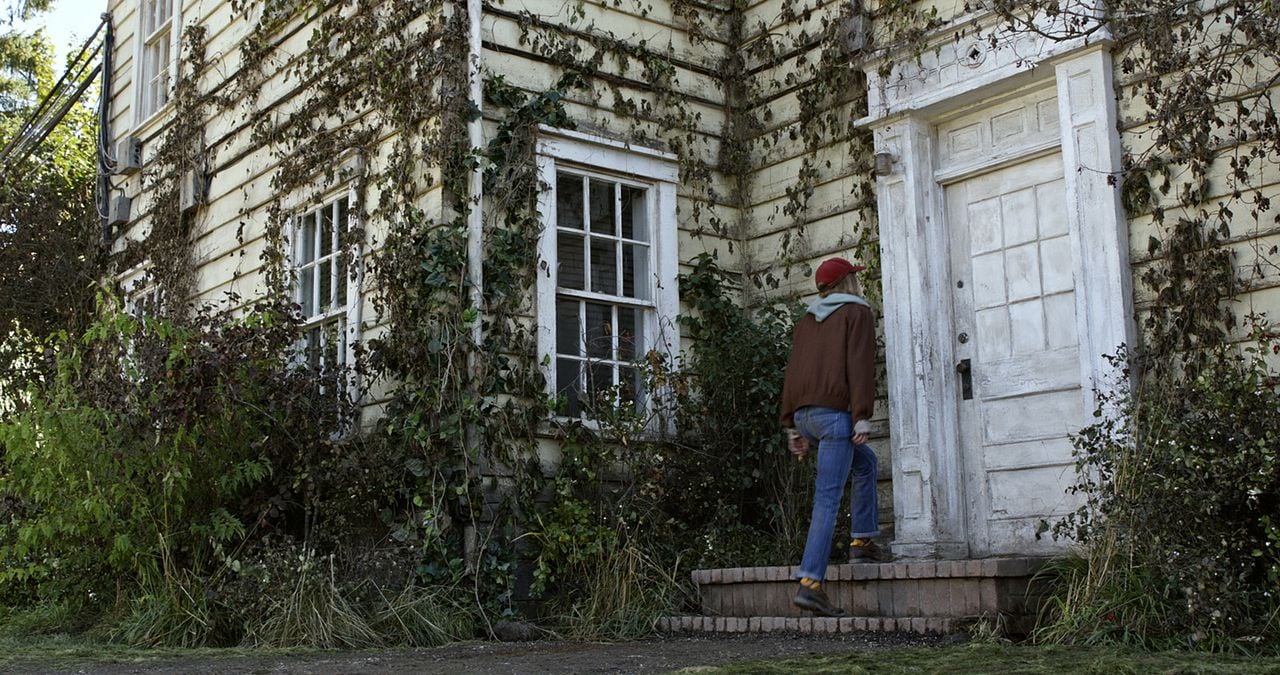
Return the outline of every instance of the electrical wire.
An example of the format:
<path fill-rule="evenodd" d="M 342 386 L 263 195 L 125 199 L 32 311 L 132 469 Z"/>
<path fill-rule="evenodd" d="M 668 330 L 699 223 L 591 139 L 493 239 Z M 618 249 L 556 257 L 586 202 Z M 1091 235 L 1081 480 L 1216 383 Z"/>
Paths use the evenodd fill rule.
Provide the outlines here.
<path fill-rule="evenodd" d="M 110 108 L 113 92 L 114 63 L 113 59 L 115 46 L 114 31 L 111 14 L 108 12 L 101 15 L 105 34 L 103 40 L 103 55 L 101 67 L 102 78 L 98 110 L 97 161 L 97 180 L 95 184 L 94 204 L 101 223 L 101 239 L 104 244 L 109 244 L 112 237 L 110 210 L 110 198 L 115 187 L 112 177 L 118 165 L 118 157 L 112 157 L 110 150 L 112 142 L 110 130 L 111 123 Z"/>
<path fill-rule="evenodd" d="M 53 88 L 48 92 L 4 148 L 0 150 L 0 180 L 19 167 L 47 139 L 49 135 L 84 95 L 102 69 L 97 59 L 103 52 L 103 45 L 99 38 L 105 26 L 109 28 L 109 16 L 104 16 L 103 20 L 91 36 L 81 47 Z"/>

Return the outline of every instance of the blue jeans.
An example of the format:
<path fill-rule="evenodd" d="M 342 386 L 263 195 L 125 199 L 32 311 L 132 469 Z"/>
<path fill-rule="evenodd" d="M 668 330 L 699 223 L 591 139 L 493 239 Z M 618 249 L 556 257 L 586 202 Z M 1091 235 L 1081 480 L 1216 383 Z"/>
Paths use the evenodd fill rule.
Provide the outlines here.
<path fill-rule="evenodd" d="M 876 496 L 877 467 L 875 455 L 869 445 L 852 443 L 852 420 L 849 412 L 815 406 L 805 406 L 796 411 L 793 416 L 795 427 L 817 450 L 817 470 L 813 511 L 803 558 L 796 577 L 823 581 L 831 550 L 834 527 L 846 484 L 852 468 L 853 477 L 851 537 L 869 538 L 879 535 Z"/>

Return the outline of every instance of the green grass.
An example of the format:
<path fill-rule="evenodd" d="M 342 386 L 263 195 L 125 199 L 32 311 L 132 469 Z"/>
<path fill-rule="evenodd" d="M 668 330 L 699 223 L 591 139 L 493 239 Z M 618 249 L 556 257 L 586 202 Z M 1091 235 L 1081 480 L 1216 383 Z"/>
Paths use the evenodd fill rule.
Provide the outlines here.
<path fill-rule="evenodd" d="M 61 634 L 52 634 L 34 638 L 0 637 L 0 673 L 21 665 L 24 669 L 59 670 L 75 665 L 82 667 L 89 663 L 106 664 L 143 664 L 177 659 L 202 662 L 228 658 L 300 655 L 321 653 L 317 650 L 293 649 L 289 650 L 201 648 L 190 649 L 172 648 L 140 648 L 107 642 L 86 637 Z"/>
<path fill-rule="evenodd" d="M 688 668 L 676 672 L 681 673 L 751 675 L 787 674 L 942 673 L 1041 674 L 1068 673 L 1072 675 L 1217 673 L 1280 673 L 1280 657 L 1246 657 L 1184 652 L 1151 653 L 1119 648 L 1046 646 L 1005 646 L 989 644 L 973 644 L 944 648 L 911 648 L 854 652 L 844 654 L 739 663 L 728 666 Z"/>
<path fill-rule="evenodd" d="M 311 655 L 324 652 L 317 649 L 220 648 L 216 647 L 186 648 L 170 647 L 134 647 L 79 635 L 52 634 L 34 638 L 16 638 L 0 637 L 0 673 L 16 663 L 30 666 L 34 663 L 84 662 L 89 661 L 105 663 L 139 663 L 175 660 L 196 660 L 203 657 L 220 657 Z"/>

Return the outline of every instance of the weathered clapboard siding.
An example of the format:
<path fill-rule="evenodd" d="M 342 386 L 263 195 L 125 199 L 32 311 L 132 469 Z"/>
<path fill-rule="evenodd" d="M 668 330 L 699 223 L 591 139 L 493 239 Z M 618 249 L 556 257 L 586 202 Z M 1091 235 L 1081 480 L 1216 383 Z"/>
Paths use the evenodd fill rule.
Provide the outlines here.
<path fill-rule="evenodd" d="M 642 16 L 625 2 L 617 8 L 598 3 L 582 3 L 582 18 L 547 13 L 544 4 L 517 2 L 487 8 L 483 26 L 485 68 L 532 95 L 548 89 L 562 73 L 561 68 L 539 52 L 538 45 L 547 40 L 597 40 L 636 47 L 641 44 L 655 56 L 670 61 L 674 68 L 665 102 L 646 79 L 642 60 L 633 56 L 622 58 L 587 44 L 577 58 L 589 62 L 601 52 L 602 60 L 591 78 L 590 91 L 569 90 L 565 97 L 567 111 L 589 131 L 614 135 L 622 139 L 649 138 L 665 143 L 678 142 L 682 162 L 713 166 L 708 186 L 679 184 L 680 259 L 684 264 L 702 250 L 717 249 L 726 267 L 736 269 L 728 242 L 717 242 L 715 237 L 689 235 L 706 224 L 693 222 L 694 201 L 715 209 L 723 220 L 734 221 L 734 205 L 723 198 L 732 192 L 724 170 L 716 170 L 725 118 L 725 102 L 718 69 L 727 47 L 712 35 L 692 40 L 682 19 L 665 6 Z M 690 145 L 681 130 L 663 130 L 661 118 L 670 118 L 676 106 L 682 108 L 693 124 L 694 142 Z M 655 113 L 637 118 L 618 113 L 616 95 L 632 105 L 650 104 Z M 719 26 L 721 11 L 709 5 L 707 25 L 714 30 Z"/>
<path fill-rule="evenodd" d="M 585 59 L 593 54 L 592 42 L 624 46 L 632 57 L 605 56 L 591 79 L 591 91 L 569 91 L 566 108 L 583 129 L 622 139 L 636 138 L 679 143 L 682 161 L 712 167 L 705 185 L 679 185 L 680 264 L 705 251 L 716 251 L 727 268 L 733 269 L 737 248 L 728 240 L 697 234 L 712 213 L 725 222 L 736 222 L 736 204 L 729 200 L 731 181 L 716 168 L 726 110 L 718 69 L 727 47 L 717 34 L 725 9 L 708 2 L 698 9 L 698 35 L 691 35 L 683 19 L 665 3 L 644 12 L 641 2 L 622 6 L 587 2 L 575 19 L 564 6 L 547 16 L 545 4 L 529 3 L 538 25 L 529 25 L 524 2 L 489 5 L 482 22 L 483 66 L 487 75 L 497 75 L 532 95 L 549 89 L 564 71 L 521 40 L 522 36 L 562 33 L 584 44 Z M 183 26 L 200 25 L 205 31 L 204 68 L 199 76 L 198 91 L 226 100 L 227 105 L 206 105 L 202 142 L 207 153 L 211 178 L 208 202 L 192 215 L 195 301 L 221 305 L 229 293 L 249 302 L 264 293 L 263 261 L 269 212 L 273 207 L 320 195 L 279 195 L 273 185 L 281 166 L 280 150 L 255 130 L 255 121 L 265 118 L 277 126 L 304 109 L 316 93 L 311 83 L 302 81 L 290 69 L 306 48 L 317 21 L 298 15 L 270 32 L 271 54 L 260 72 L 246 73 L 241 45 L 256 26 L 257 12 L 236 16 L 226 2 L 188 4 L 180 19 Z M 137 119 L 138 0 L 113 0 L 110 5 L 118 33 L 111 131 L 116 139 L 132 135 L 142 140 L 148 160 L 159 145 L 173 114 L 171 105 L 147 121 Z M 146 188 L 149 172 L 117 181 L 119 190 L 134 198 L 133 221 L 117 242 L 118 251 L 128 239 L 145 239 L 150 228 L 151 196 Z M 618 95 L 652 107 L 660 117 L 676 107 L 689 114 L 689 130 L 666 131 L 654 116 L 626 118 L 615 111 L 614 89 Z M 640 43 L 674 66 L 665 95 L 655 92 L 636 53 Z M 429 216 L 443 222 L 447 217 L 438 169 L 427 169 L 432 185 L 416 198 Z M 373 278 L 365 277 L 362 337 L 368 339 L 385 330 L 385 319 L 373 311 Z M 364 128 L 376 123 L 375 111 L 362 111 L 325 122 L 326 128 Z M 384 134 L 367 160 L 367 175 L 376 177 L 395 138 Z M 385 223 L 366 222 L 365 259 L 375 256 L 385 238 Z M 496 134 L 499 112 L 486 110 L 485 137 Z M 374 417 L 385 401 L 381 390 L 364 401 Z M 251 81 L 257 97 L 246 100 L 240 82 Z M 368 186 L 367 204 L 377 203 L 377 187 Z M 532 295 L 523 321 L 532 321 Z M 694 222 L 691 213 L 703 211 L 702 222 Z M 431 83 L 424 83 L 424 96 L 430 95 Z"/>
<path fill-rule="evenodd" d="M 805 14 L 790 17 L 784 13 L 785 0 L 767 0 L 748 5 L 744 27 L 744 42 L 771 41 L 770 50 L 748 50 L 745 66 L 750 87 L 744 112 L 758 124 L 757 134 L 749 139 L 751 164 L 744 178 L 743 229 L 748 241 L 744 271 L 752 275 L 773 274 L 780 284 L 776 289 L 747 289 L 749 294 L 760 294 L 759 302 L 814 296 L 811 271 L 822 259 L 835 255 L 854 258 L 853 248 L 874 221 L 874 205 L 859 204 L 854 189 L 868 180 L 863 153 L 869 152 L 869 144 L 854 145 L 833 136 L 831 129 L 815 148 L 803 138 L 800 94 L 814 84 L 812 71 L 822 57 L 824 24 L 837 21 L 846 3 L 837 1 L 812 3 Z M 872 443 L 879 460 L 881 527 L 891 528 L 894 518 L 892 486 L 892 457 L 888 441 L 887 402 L 881 394 L 876 403 Z M 800 186 L 800 170 L 808 164 L 816 174 L 805 210 L 791 215 L 784 211 L 792 202 L 787 192 Z M 864 114 L 857 93 L 843 102 L 831 102 L 822 113 L 833 115 L 846 125 Z M 882 376 L 879 383 L 883 394 L 886 384 Z"/>
<path fill-rule="evenodd" d="M 280 167 L 279 151 L 254 136 L 254 117 L 268 116 L 275 125 L 304 108 L 314 92 L 287 69 L 304 50 L 316 22 L 296 17 L 270 34 L 275 50 L 264 71 L 257 75 L 258 97 L 250 102 L 236 88 L 243 66 L 241 43 L 250 33 L 258 16 L 234 16 L 226 2 L 201 4 L 205 11 L 198 14 L 188 9 L 182 16 L 183 26 L 198 25 L 205 29 L 205 63 L 197 88 L 203 93 L 232 99 L 229 106 L 205 106 L 204 139 L 211 177 L 207 204 L 196 211 L 193 220 L 194 300 L 235 310 L 243 303 L 261 297 L 265 289 L 262 263 L 269 210 L 276 202 L 293 200 L 301 207 L 311 198 L 334 194 L 332 189 L 308 195 L 279 195 L 271 184 Z M 159 143 L 173 112 L 169 108 L 141 124 L 135 118 L 136 45 L 138 24 L 136 0 L 118 0 L 111 5 L 118 32 L 116 80 L 111 133 L 118 139 L 133 134 L 144 141 L 144 155 L 149 157 Z M 127 238 L 142 239 L 149 230 L 150 194 L 144 189 L 149 172 L 121 181 L 125 194 L 135 198 L 134 212 L 136 219 L 117 243 L 118 248 Z M 433 184 L 418 195 L 418 206 L 438 220 L 444 220 L 444 203 L 438 169 L 427 167 L 421 177 Z M 373 287 L 367 277 L 362 295 L 363 339 L 374 338 L 385 329 L 373 306 Z M 377 254 L 385 237 L 385 225 L 375 220 L 366 223 L 365 261 Z M 370 176 L 386 165 L 386 155 L 395 137 L 384 133 L 367 159 Z M 370 111 L 362 111 L 344 120 L 328 119 L 326 128 L 368 126 Z M 368 403 L 375 406 L 382 398 L 386 383 L 378 383 L 379 390 L 371 392 Z M 376 203 L 378 196 L 376 185 L 368 187 L 366 204 Z M 240 298 L 229 302 L 228 293 Z"/>
<path fill-rule="evenodd" d="M 850 249 L 863 235 L 864 228 L 874 222 L 874 214 L 853 195 L 855 186 L 868 180 L 866 167 L 868 148 L 849 144 L 832 128 L 815 148 L 803 139 L 801 92 L 824 83 L 811 81 L 824 49 L 824 38 L 839 25 L 846 2 L 823 2 L 805 6 L 800 14 L 786 14 L 787 3 L 782 0 L 768 0 L 750 5 L 746 27 L 748 41 L 770 40 L 772 49 L 752 51 L 747 67 L 755 87 L 750 114 L 762 125 L 759 133 L 753 140 L 753 171 L 748 175 L 749 193 L 745 219 L 749 222 L 751 262 L 749 269 L 753 274 L 773 273 L 783 283 L 765 296 L 780 298 L 813 293 L 809 273 L 799 273 L 829 255 L 851 255 Z M 839 120 L 832 127 L 846 126 L 863 114 L 860 95 L 855 92 L 843 102 L 831 94 L 820 114 Z M 815 174 L 807 209 L 788 216 L 783 209 L 794 204 L 786 191 L 798 189 L 800 169 L 807 165 Z M 791 238 L 789 251 L 781 251 L 782 240 Z"/>
<path fill-rule="evenodd" d="M 1236 139 L 1220 138 L 1220 153 L 1206 171 L 1207 189 L 1199 205 L 1185 210 L 1177 204 L 1178 185 L 1189 176 L 1175 174 L 1172 178 L 1173 189 L 1166 196 L 1155 190 L 1157 205 L 1166 209 L 1165 223 L 1173 223 L 1182 217 L 1198 218 L 1202 209 L 1214 223 L 1221 203 L 1230 203 L 1231 216 L 1226 220 L 1230 235 L 1221 245 L 1230 252 L 1241 291 L 1228 305 L 1240 319 L 1249 314 L 1265 314 L 1274 322 L 1280 315 L 1280 252 L 1280 214 L 1280 167 L 1273 161 L 1253 159 L 1244 185 L 1233 174 L 1229 159 L 1234 155 L 1245 155 L 1253 146 L 1250 141 L 1233 148 Z M 1160 76 L 1144 72 L 1125 73 L 1117 69 L 1118 110 L 1121 135 L 1126 151 L 1137 158 L 1152 153 L 1152 111 L 1137 91 L 1155 77 L 1167 85 L 1182 77 L 1181 72 Z M 1254 50 L 1252 67 L 1240 65 L 1232 69 L 1232 85 L 1240 96 L 1257 95 L 1268 88 L 1273 102 L 1280 94 L 1280 85 L 1275 84 L 1277 60 Z M 1163 261 L 1164 249 L 1150 252 L 1150 238 L 1164 239 L 1162 230 L 1148 213 L 1129 214 L 1130 240 L 1135 279 L 1139 278 L 1150 266 Z M 1141 320 L 1155 299 L 1150 288 L 1135 280 L 1135 302 Z M 1272 203 L 1271 209 L 1254 216 L 1250 213 L 1254 208 L 1250 194 L 1256 191 Z M 1116 53 L 1117 64 L 1124 58 L 1143 59 L 1147 56 L 1138 46 L 1130 46 Z M 1231 338 L 1242 343 L 1250 339 L 1249 327 L 1243 320 L 1238 321 Z M 1236 118 L 1236 105 L 1228 102 L 1217 109 L 1224 119 Z M 1212 40 L 1223 35 L 1227 27 L 1219 22 L 1208 22 Z M 1249 115 L 1265 114 L 1266 107 L 1245 104 Z M 1246 196 L 1243 201 L 1231 199 L 1237 186 Z M 1206 134 L 1219 134 L 1220 130 L 1206 129 Z M 1162 179 L 1153 176 L 1153 189 Z M 1213 3 L 1202 3 L 1207 10 Z"/>
<path fill-rule="evenodd" d="M 828 92 L 820 111 L 833 125 L 818 142 L 805 139 L 802 98 L 813 85 L 828 35 L 850 4 L 844 0 L 823 0 L 797 5 L 791 0 L 758 0 L 749 3 L 586 0 L 568 5 L 530 0 L 510 0 L 485 4 L 481 38 L 483 71 L 532 96 L 549 90 L 564 72 L 565 59 L 545 55 L 548 45 L 560 43 L 589 68 L 587 89 L 565 91 L 564 106 L 583 132 L 677 152 L 687 177 L 705 168 L 705 179 L 677 185 L 679 262 L 683 270 L 698 253 L 715 251 L 722 266 L 750 278 L 772 275 L 779 285 L 758 289 L 747 280 L 741 289 L 747 304 L 811 297 L 811 268 L 830 255 L 851 256 L 856 243 L 877 244 L 877 206 L 869 191 L 872 145 L 866 133 L 847 131 L 867 112 L 866 91 Z M 248 72 L 241 46 L 256 26 L 256 10 L 238 16 L 226 0 L 185 4 L 181 24 L 205 27 L 205 64 L 197 88 L 227 103 L 205 106 L 204 139 L 212 176 L 208 203 L 194 213 L 195 299 L 215 304 L 230 292 L 248 301 L 265 293 L 263 259 L 271 210 L 283 202 L 287 210 L 329 193 L 319 186 L 293 195 L 280 195 L 272 184 L 285 163 L 281 146 L 263 138 L 255 122 L 262 117 L 279 126 L 300 113 L 317 94 L 315 82 L 301 80 L 291 67 L 305 51 L 317 22 L 311 15 L 297 15 L 271 32 L 272 54 L 259 72 Z M 147 120 L 137 119 L 139 0 L 109 0 L 117 35 L 110 127 L 113 138 L 139 137 L 149 158 L 161 142 L 172 114 L 171 107 Z M 1280 314 L 1280 270 L 1268 250 L 1280 243 L 1280 228 L 1269 213 L 1256 220 L 1240 207 L 1231 218 L 1230 247 L 1247 288 L 1239 306 Z M 913 66 L 915 78 L 890 84 L 924 100 L 955 79 L 956 58 L 975 39 L 974 18 L 962 0 L 914 3 L 941 21 L 936 50 L 927 50 Z M 888 382 L 919 376 L 902 364 L 883 378 L 874 429 L 881 470 L 882 515 L 891 518 Z M 146 237 L 150 224 L 149 168 L 138 176 L 116 178 L 117 188 L 134 199 L 134 221 L 118 242 Z M 1140 154 L 1149 144 L 1148 112 L 1138 97 L 1121 96 L 1118 112 L 1125 150 Z M 1147 239 L 1156 232 L 1149 214 L 1128 214 L 1130 271 L 1136 275 L 1160 256 L 1147 253 Z M 423 167 L 415 201 L 436 222 L 450 219 L 438 168 Z M 1214 164 L 1204 206 L 1211 210 L 1232 191 L 1226 159 Z M 382 129 L 366 160 L 366 175 L 375 176 L 386 167 L 396 136 Z M 362 110 L 323 120 L 326 129 L 367 129 L 379 124 L 378 111 Z M 1280 204 L 1280 168 L 1266 162 L 1255 164 L 1252 184 Z M 374 279 L 367 276 L 362 297 L 365 339 L 387 328 L 372 305 Z M 805 210 L 788 214 L 802 168 L 814 172 Z M 375 256 L 386 237 L 385 223 L 374 220 L 366 224 L 365 257 Z M 834 67 L 848 69 L 853 87 L 862 87 L 863 54 Z M 485 109 L 484 137 L 494 137 L 506 111 Z M 946 103 L 956 110 L 985 101 L 982 90 Z M 927 496 L 905 479 L 903 504 L 913 504 Z M 364 401 L 374 417 L 386 402 L 383 390 Z M 535 321 L 532 289 L 517 321 Z M 907 417 L 919 414 L 914 401 L 895 401 Z M 1133 284 L 1139 312 L 1149 299 L 1140 284 Z M 1123 91 L 1141 78 L 1115 73 Z M 740 53 L 743 73 L 730 73 L 726 66 Z M 365 190 L 366 206 L 378 200 L 377 186 Z M 659 78 L 645 68 L 655 64 L 671 69 Z M 254 99 L 235 83 L 252 80 Z M 861 3 L 873 18 L 882 2 Z M 1272 76 L 1265 68 L 1251 74 L 1256 82 Z M 435 96 L 434 83 L 424 82 L 422 96 Z M 920 335 L 897 335 L 898 340 L 919 341 Z M 1002 84 L 1001 97 L 1018 88 Z M 1033 80 L 1030 70 L 1012 80 Z M 903 47 L 877 42 L 876 48 Z"/>
<path fill-rule="evenodd" d="M 282 118 L 301 108 L 306 94 L 288 86 L 281 69 L 267 75 L 256 104 L 251 109 L 244 100 L 236 101 L 229 112 L 207 105 L 204 142 L 209 151 L 211 176 L 209 203 L 197 212 L 195 223 L 195 258 L 197 265 L 197 296 L 208 301 L 233 282 L 242 287 L 235 289 L 250 298 L 262 292 L 257 280 L 266 207 L 278 198 L 269 184 L 278 162 L 269 147 L 258 147 L 247 120 L 252 113 L 262 113 Z M 232 16 L 227 3 L 216 3 L 194 19 L 190 11 L 182 16 L 185 26 L 195 21 L 207 29 L 206 58 L 208 66 L 201 75 L 200 91 L 227 95 L 232 74 L 240 67 L 239 46 L 251 27 L 250 18 Z M 117 110 L 114 122 L 116 138 L 141 131 L 147 146 L 156 142 L 167 113 L 163 112 L 154 120 L 133 129 L 129 110 Z M 306 46 L 307 26 L 295 20 L 296 26 L 287 26 L 276 32 L 282 51 L 297 53 Z M 141 196 L 136 211 L 145 215 L 128 233 L 135 236 L 146 234 L 147 194 L 141 189 L 143 180 L 135 177 L 125 189 Z M 131 101 L 133 69 L 121 67 L 117 100 Z M 131 10 L 116 19 L 122 36 L 136 32 L 137 23 Z M 423 203 L 428 209 L 438 209 L 438 196 Z M 226 269 L 226 258 L 240 258 L 233 270 Z M 121 49 L 127 51 L 131 36 L 121 40 Z M 117 6 L 135 4 L 118 2 Z M 376 230 L 370 241 L 376 241 Z"/>
<path fill-rule="evenodd" d="M 1254 217 L 1251 193 L 1256 191 L 1274 204 L 1280 203 L 1280 168 L 1273 162 L 1253 159 L 1243 185 L 1229 164 L 1233 155 L 1246 155 L 1254 146 L 1248 142 L 1236 146 L 1234 140 L 1223 138 L 1217 155 L 1206 172 L 1207 190 L 1198 205 L 1186 209 L 1178 204 L 1178 191 L 1181 183 L 1191 177 L 1184 172 L 1171 175 L 1172 190 L 1166 195 L 1155 189 L 1163 179 L 1156 175 L 1150 178 L 1157 206 L 1166 209 L 1165 222 L 1172 223 L 1183 217 L 1200 218 L 1202 210 L 1215 223 L 1220 204 L 1230 204 L 1231 215 L 1226 221 L 1230 235 L 1222 244 L 1230 251 L 1242 292 L 1230 305 L 1239 317 L 1254 313 L 1264 313 L 1273 319 L 1280 316 L 1280 255 L 1271 251 L 1280 241 L 1280 224 L 1275 207 Z M 1154 76 L 1146 73 L 1117 73 L 1119 117 L 1122 141 L 1128 153 L 1138 158 L 1159 152 L 1153 149 L 1151 110 L 1142 96 L 1130 95 Z M 1163 240 L 1164 231 L 1148 213 L 1134 213 L 1129 218 L 1131 256 L 1136 280 L 1151 265 L 1163 259 L 1164 250 L 1150 251 L 1149 240 Z M 1270 69 L 1279 65 L 1262 57 L 1256 59 L 1254 67 L 1233 69 L 1233 83 L 1242 95 L 1260 95 L 1274 76 Z M 1142 283 L 1134 282 L 1135 303 L 1140 314 L 1145 314 L 1154 300 L 1151 290 Z M 1226 120 L 1236 117 L 1235 103 L 1221 105 L 1219 111 Z M 1137 46 L 1117 54 L 1117 61 L 1125 57 L 1142 58 L 1142 52 Z M 1248 339 L 1248 328 L 1241 320 L 1233 337 L 1238 340 Z M 1243 201 L 1233 199 L 1233 192 L 1238 188 L 1247 196 Z M 1270 94 L 1273 100 L 1280 94 L 1280 86 L 1271 85 Z M 1166 84 L 1181 76 L 1176 73 L 1162 77 Z M 1260 107 L 1248 106 L 1251 114 L 1258 114 Z M 1209 24 L 1221 29 L 1221 24 Z"/>

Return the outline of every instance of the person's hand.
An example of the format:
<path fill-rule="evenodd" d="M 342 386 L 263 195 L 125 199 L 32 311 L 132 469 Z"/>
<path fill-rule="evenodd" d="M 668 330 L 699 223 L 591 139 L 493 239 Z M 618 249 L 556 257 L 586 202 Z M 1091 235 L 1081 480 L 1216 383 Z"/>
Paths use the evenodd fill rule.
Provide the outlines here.
<path fill-rule="evenodd" d="M 808 441 L 804 436 L 794 429 L 787 429 L 789 450 L 796 457 L 802 459 L 806 456 L 810 449 L 810 445 Z"/>
<path fill-rule="evenodd" d="M 865 445 L 869 439 L 870 427 L 869 421 L 865 420 L 859 420 L 854 426 L 854 430 L 850 440 L 856 445 Z"/>

